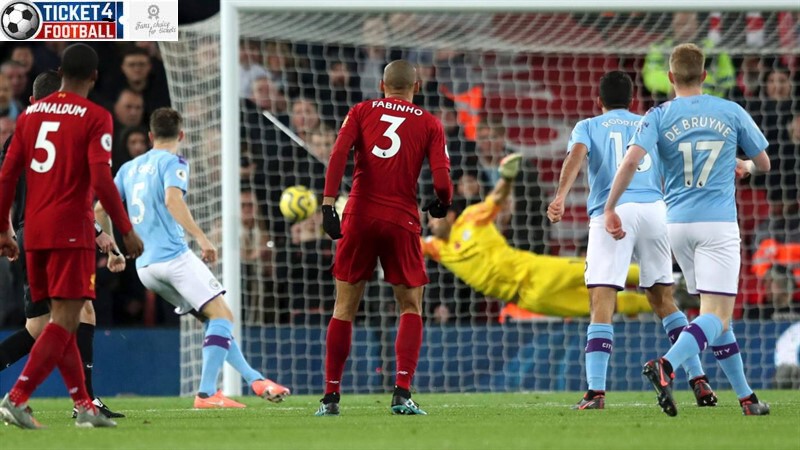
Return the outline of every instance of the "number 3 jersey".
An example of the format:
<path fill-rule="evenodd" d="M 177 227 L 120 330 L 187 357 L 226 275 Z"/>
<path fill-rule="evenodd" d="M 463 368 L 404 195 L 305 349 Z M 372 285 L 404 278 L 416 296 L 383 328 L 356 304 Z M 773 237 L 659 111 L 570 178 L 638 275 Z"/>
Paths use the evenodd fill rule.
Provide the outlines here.
<path fill-rule="evenodd" d="M 641 147 L 654 157 L 660 158 L 665 176 L 665 196 L 668 223 L 717 222 L 735 222 L 737 217 L 735 201 L 735 172 L 737 147 L 741 147 L 749 158 L 753 158 L 768 146 L 767 140 L 747 112 L 736 103 L 708 95 L 697 95 L 686 97 L 680 97 L 651 109 L 642 120 L 630 143 Z"/>
<path fill-rule="evenodd" d="M 395 223 L 416 233 L 421 231 L 417 200 L 417 185 L 423 162 L 427 156 L 432 172 L 440 168 L 449 169 L 449 158 L 447 154 L 443 129 L 440 121 L 423 109 L 405 100 L 394 98 L 385 98 L 358 103 L 351 109 L 342 125 L 333 152 L 354 150 L 354 166 L 353 184 L 345 210 L 346 214 L 367 216 Z M 338 194 L 339 182 L 326 175 L 325 196 L 334 196 Z"/>
<path fill-rule="evenodd" d="M 21 157 L 27 183 L 25 218 L 25 250 L 65 249 L 74 248 L 95 249 L 90 168 L 92 164 L 110 164 L 111 159 L 113 124 L 110 113 L 98 105 L 76 94 L 64 92 L 57 92 L 31 105 L 18 118 L 15 132 L 5 160 L 10 166 L 18 164 Z"/>
<path fill-rule="evenodd" d="M 577 123 L 571 135 L 568 147 L 568 153 L 575 144 L 584 144 L 588 150 L 588 176 L 590 191 L 587 203 L 588 212 L 590 217 L 602 215 L 617 169 L 622 161 L 627 143 L 633 135 L 642 117 L 625 109 L 615 109 L 596 117 L 583 120 Z M 660 164 L 657 159 L 648 155 L 640 163 L 628 189 L 624 192 L 618 203 L 651 203 L 663 199 Z"/>
<path fill-rule="evenodd" d="M 137 269 L 152 264 L 171 260 L 189 250 L 184 238 L 184 230 L 175 220 L 167 208 L 165 201 L 166 191 L 169 187 L 180 188 L 185 195 L 188 188 L 189 165 L 180 157 L 164 150 L 153 149 L 122 165 L 114 180 L 123 201 L 126 202 L 127 210 L 134 228 L 145 244 L 144 252 L 136 261 Z"/>

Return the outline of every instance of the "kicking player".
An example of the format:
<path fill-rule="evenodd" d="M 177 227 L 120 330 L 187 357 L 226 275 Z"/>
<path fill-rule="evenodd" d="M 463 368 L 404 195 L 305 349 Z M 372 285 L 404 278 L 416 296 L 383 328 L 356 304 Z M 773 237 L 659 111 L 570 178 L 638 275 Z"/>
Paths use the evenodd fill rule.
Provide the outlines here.
<path fill-rule="evenodd" d="M 46 302 L 32 302 L 27 279 L 24 245 L 24 235 L 25 183 L 23 174 L 17 183 L 13 206 L 12 229 L 16 231 L 16 240 L 20 249 L 20 257 L 14 262 L 20 266 L 19 272 L 23 278 L 23 285 L 26 323 L 24 328 L 12 334 L 0 343 L 0 371 L 9 367 L 30 352 L 35 342 L 50 319 L 50 305 Z M 94 396 L 92 383 L 93 361 L 93 340 L 96 322 L 95 314 L 92 302 L 85 302 L 81 312 L 80 321 L 76 334 L 77 344 L 82 360 L 86 389 L 93 402 L 104 415 L 111 418 L 122 418 L 123 414 L 112 411 L 99 398 Z M 108 254 L 107 267 L 113 272 L 119 272 L 125 269 L 125 258 L 117 252 L 112 237 L 98 229 L 96 224 L 96 244 L 103 252 Z M 33 96 L 28 100 L 32 103 L 59 90 L 62 80 L 55 71 L 45 71 L 37 76 L 33 84 Z M 9 137 L 4 146 L 0 161 L 1 165 L 13 137 Z M 73 417 L 77 417 L 77 409 L 73 409 Z"/>
<path fill-rule="evenodd" d="M 455 202 L 444 218 L 429 218 L 429 226 L 433 235 L 422 240 L 423 253 L 441 264 L 474 289 L 488 296 L 512 303 L 527 311 L 554 316 L 572 317 L 589 315 L 588 293 L 584 280 L 585 259 L 579 258 L 561 257 L 536 254 L 511 247 L 495 225 L 495 219 L 507 203 L 513 185 L 513 181 L 520 169 L 521 155 L 513 154 L 504 158 L 499 167 L 500 179 L 485 201 L 463 209 L 462 202 Z M 634 314 L 651 311 L 645 295 L 627 291 L 619 294 L 616 304 L 616 311 L 623 314 Z M 638 266 L 630 266 L 625 286 L 639 281 L 639 271 Z"/>
<path fill-rule="evenodd" d="M 686 280 L 689 293 L 700 294 L 701 314 L 685 328 L 671 349 L 662 357 L 645 363 L 643 373 L 658 393 L 658 403 L 669 416 L 677 416 L 677 408 L 672 395 L 673 369 L 705 349 L 709 345 L 736 393 L 744 415 L 766 415 L 770 407 L 760 401 L 747 383 L 741 355 L 731 325 L 731 319 L 738 287 L 740 264 L 740 241 L 735 201 L 735 176 L 743 176 L 754 171 L 769 171 L 770 163 L 765 151 L 768 142 L 749 115 L 736 103 L 703 94 L 702 88 L 706 73 L 704 69 L 705 55 L 694 43 L 676 46 L 671 55 L 669 77 L 676 94 L 675 99 L 650 110 L 640 123 L 615 178 L 604 210 L 606 230 L 616 239 L 622 239 L 637 225 L 617 215 L 617 205 L 630 184 L 640 162 L 648 154 L 661 160 L 665 176 L 665 193 L 669 241 Z M 741 147 L 751 161 L 736 161 L 737 147 Z"/>
<path fill-rule="evenodd" d="M 78 411 L 76 425 L 80 427 L 105 427 L 117 425 L 99 411 L 86 391 L 80 353 L 76 343 L 76 332 L 84 302 L 94 298 L 95 262 L 94 234 L 91 229 L 92 192 L 109 205 L 109 213 L 121 231 L 130 257 L 136 257 L 142 252 L 143 244 L 132 228 L 114 188 L 109 169 L 113 130 L 110 112 L 86 99 L 97 78 L 98 55 L 86 44 L 74 44 L 64 50 L 59 71 L 62 79 L 61 90 L 28 107 L 18 119 L 17 129 L 0 173 L 0 254 L 16 258 L 19 251 L 9 226 L 9 213 L 17 182 L 23 169 L 26 169 L 25 243 L 29 283 L 33 302 L 50 302 L 51 318 L 32 348 L 29 359 L 16 383 L 0 404 L 0 414 L 5 422 L 24 428 L 40 428 L 27 405 L 30 396 L 57 366 Z"/>
<path fill-rule="evenodd" d="M 202 409 L 225 408 L 243 408 L 247 406 L 224 396 L 221 390 L 217 390 L 217 382 L 222 365 L 226 360 L 242 374 L 255 394 L 272 402 L 280 402 L 290 394 L 290 390 L 266 378 L 247 364 L 238 346 L 233 339 L 233 315 L 223 296 L 225 291 L 203 261 L 214 263 L 217 258 L 217 250 L 194 220 L 183 198 L 188 189 L 189 167 L 186 161 L 176 154 L 184 135 L 180 113 L 170 108 L 160 108 L 151 113 L 149 138 L 153 143 L 153 149 L 121 166 L 115 178 L 115 182 L 120 195 L 127 204 L 129 214 L 136 230 L 140 232 L 148 246 L 136 262 L 138 275 L 143 285 L 174 305 L 180 315 L 194 310 L 207 320 L 203 351 L 203 365 L 199 389 L 194 401 L 194 407 Z M 202 251 L 203 262 L 189 248 L 184 239 L 184 230 L 194 237 Z M 108 226 L 102 203 L 98 203 L 95 208 L 96 217 L 104 227 Z"/>
<path fill-rule="evenodd" d="M 333 274 L 336 279 L 336 297 L 333 316 L 329 324 L 326 337 L 325 394 L 316 415 L 338 415 L 342 374 L 350 351 L 352 326 L 367 280 L 371 279 L 379 258 L 387 281 L 391 283 L 400 308 L 400 316 L 396 344 L 396 380 L 391 406 L 393 414 L 426 414 L 411 398 L 411 383 L 417 364 L 423 336 L 421 309 L 423 287 L 428 281 L 418 237 L 421 229 L 417 200 L 417 182 L 425 157 L 429 162 L 437 198 L 423 209 L 435 217 L 444 217 L 452 199 L 452 186 L 449 176 L 449 162 L 441 123 L 430 114 L 411 102 L 419 88 L 416 71 L 406 60 L 396 60 L 386 66 L 379 87 L 385 98 L 365 101 L 354 106 L 347 115 L 334 145 L 326 175 L 322 210 L 324 231 L 333 239 L 341 239 L 336 252 Z M 341 225 L 334 207 L 350 150 L 355 147 L 354 181 Z"/>
<path fill-rule="evenodd" d="M 548 209 L 548 216 L 553 223 L 560 221 L 564 211 L 564 202 L 587 156 L 589 187 L 588 210 L 590 217 L 589 238 L 586 260 L 585 279 L 590 298 L 591 319 L 588 326 L 585 353 L 588 390 L 574 409 L 604 409 L 607 369 L 613 345 L 612 319 L 618 291 L 622 291 L 632 257 L 639 261 L 640 271 L 639 286 L 644 289 L 648 300 L 673 343 L 688 324 L 687 318 L 675 305 L 672 295 L 672 258 L 666 231 L 666 207 L 663 201 L 660 162 L 647 154 L 639 163 L 631 184 L 620 199 L 619 213 L 628 227 L 628 239 L 617 241 L 604 231 L 603 208 L 618 164 L 622 162 L 624 147 L 632 136 L 642 117 L 627 110 L 633 99 L 633 82 L 625 72 L 613 71 L 601 77 L 597 102 L 604 114 L 578 122 L 572 133 L 555 197 Z M 715 406 L 717 399 L 702 368 L 699 357 L 695 355 L 683 364 L 699 406 Z"/>

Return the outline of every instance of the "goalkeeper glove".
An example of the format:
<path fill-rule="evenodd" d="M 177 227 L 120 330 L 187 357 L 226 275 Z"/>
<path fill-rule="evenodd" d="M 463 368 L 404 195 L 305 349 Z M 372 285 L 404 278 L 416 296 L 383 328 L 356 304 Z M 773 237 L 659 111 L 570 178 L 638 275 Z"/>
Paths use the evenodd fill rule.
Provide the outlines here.
<path fill-rule="evenodd" d="M 329 235 L 332 240 L 336 240 L 342 238 L 343 236 L 341 232 L 339 215 L 333 205 L 322 205 L 323 224 L 323 230 Z"/>
<path fill-rule="evenodd" d="M 428 212 L 432 217 L 437 218 L 443 218 L 446 216 L 451 204 L 443 204 L 438 198 L 431 201 L 426 205 L 422 209 L 423 212 Z"/>
<path fill-rule="evenodd" d="M 507 180 L 513 180 L 517 175 L 519 171 L 521 166 L 522 156 L 520 153 L 513 153 L 503 158 L 500 163 L 499 169 L 499 173 L 501 177 Z"/>

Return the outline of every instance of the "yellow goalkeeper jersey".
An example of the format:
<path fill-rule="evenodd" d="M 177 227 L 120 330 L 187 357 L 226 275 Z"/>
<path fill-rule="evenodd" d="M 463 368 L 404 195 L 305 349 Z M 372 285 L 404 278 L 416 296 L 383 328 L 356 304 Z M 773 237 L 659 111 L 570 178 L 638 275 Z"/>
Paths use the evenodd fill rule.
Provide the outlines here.
<path fill-rule="evenodd" d="M 530 260 L 538 255 L 512 248 L 496 227 L 494 221 L 501 208 L 494 202 L 493 195 L 483 202 L 473 205 L 465 209 L 452 226 L 450 237 L 447 241 L 433 237 L 424 238 L 422 245 L 424 254 L 438 262 L 476 290 L 486 295 L 507 301 L 515 299 L 522 283 L 529 275 Z"/>

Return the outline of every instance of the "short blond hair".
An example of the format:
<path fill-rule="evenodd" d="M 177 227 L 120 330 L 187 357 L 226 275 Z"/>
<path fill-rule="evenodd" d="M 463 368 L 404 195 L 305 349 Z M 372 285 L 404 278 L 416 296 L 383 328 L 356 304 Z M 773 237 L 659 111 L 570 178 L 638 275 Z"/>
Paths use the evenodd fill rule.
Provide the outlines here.
<path fill-rule="evenodd" d="M 673 74 L 674 84 L 681 86 L 691 86 L 700 85 L 703 80 L 703 73 L 705 65 L 705 56 L 702 50 L 696 44 L 687 43 L 676 46 L 672 52 L 670 59 L 670 70 Z"/>

